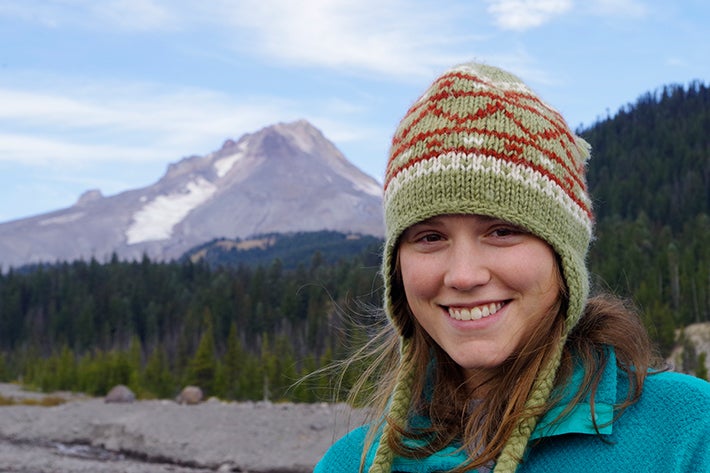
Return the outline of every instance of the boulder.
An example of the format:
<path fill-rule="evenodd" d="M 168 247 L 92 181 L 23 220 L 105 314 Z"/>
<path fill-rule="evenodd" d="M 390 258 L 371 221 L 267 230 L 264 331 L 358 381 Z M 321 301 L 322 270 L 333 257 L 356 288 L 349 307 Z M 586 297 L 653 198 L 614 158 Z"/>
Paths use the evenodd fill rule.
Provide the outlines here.
<path fill-rule="evenodd" d="M 104 400 L 107 403 L 130 403 L 134 402 L 136 398 L 134 393 L 125 385 L 117 385 L 112 388 L 106 396 Z"/>
<path fill-rule="evenodd" d="M 692 324 L 680 329 L 677 329 L 675 335 L 675 346 L 666 361 L 672 370 L 682 372 L 696 376 L 707 377 L 707 373 L 710 372 L 710 322 L 703 322 Z M 700 363 L 704 359 L 705 365 L 701 367 Z"/>
<path fill-rule="evenodd" d="M 194 386 L 186 386 L 177 397 L 176 400 L 179 404 L 187 404 L 189 405 L 201 403 L 204 395 L 200 387 Z"/>

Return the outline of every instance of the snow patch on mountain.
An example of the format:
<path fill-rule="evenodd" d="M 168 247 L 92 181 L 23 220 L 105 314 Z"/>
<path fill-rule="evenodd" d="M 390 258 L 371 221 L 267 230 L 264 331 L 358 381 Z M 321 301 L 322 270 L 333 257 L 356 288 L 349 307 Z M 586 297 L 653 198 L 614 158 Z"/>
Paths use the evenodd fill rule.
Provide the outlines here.
<path fill-rule="evenodd" d="M 312 152 L 314 148 L 316 136 L 321 134 L 314 129 L 306 122 L 301 120 L 292 124 L 279 124 L 274 127 L 285 136 L 288 136 L 293 142 L 295 146 L 308 153 Z"/>
<path fill-rule="evenodd" d="M 76 212 L 55 217 L 44 219 L 38 222 L 38 225 L 42 226 L 51 225 L 56 225 L 67 224 L 76 221 L 84 216 L 84 212 Z"/>
<path fill-rule="evenodd" d="M 377 197 L 382 197 L 383 190 L 380 184 L 373 180 L 363 180 L 359 179 L 351 181 L 356 189 Z"/>
<path fill-rule="evenodd" d="M 232 169 L 235 164 L 245 156 L 245 144 L 240 144 L 238 148 L 236 153 L 219 159 L 214 164 L 215 169 L 219 178 L 223 177 Z"/>
<path fill-rule="evenodd" d="M 130 245 L 144 242 L 164 240 L 171 237 L 174 226 L 181 222 L 189 213 L 193 209 L 205 202 L 216 192 L 217 188 L 213 183 L 198 177 L 196 181 L 188 183 L 185 191 L 157 197 L 139 210 L 133 216 L 133 222 L 126 231 L 126 243 Z"/>

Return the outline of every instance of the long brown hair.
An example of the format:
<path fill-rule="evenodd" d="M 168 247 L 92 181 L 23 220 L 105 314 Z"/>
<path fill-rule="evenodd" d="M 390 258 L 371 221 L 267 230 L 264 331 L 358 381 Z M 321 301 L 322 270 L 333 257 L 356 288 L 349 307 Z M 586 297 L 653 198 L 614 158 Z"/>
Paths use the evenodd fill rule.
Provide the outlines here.
<path fill-rule="evenodd" d="M 608 347 L 615 348 L 617 364 L 629 379 L 629 390 L 626 397 L 617 407 L 617 415 L 639 398 L 649 368 L 655 367 L 658 360 L 647 333 L 636 311 L 626 302 L 608 293 L 603 293 L 589 299 L 580 321 L 565 338 L 566 296 L 562 282 L 559 300 L 542 322 L 534 327 L 522 346 L 502 364 L 492 377 L 477 382 L 487 387 L 486 398 L 473 401 L 466 387 L 467 380 L 463 371 L 427 334 L 410 312 L 397 270 L 395 280 L 394 317 L 401 317 L 399 326 L 410 341 L 408 368 L 415 371 L 412 392 L 416 394 L 410 407 L 410 414 L 426 416 L 431 424 L 419 428 L 389 423 L 398 434 L 388 437 L 389 446 L 396 455 L 412 458 L 423 458 L 449 445 L 459 445 L 469 453 L 469 461 L 450 472 L 462 473 L 495 461 L 522 418 L 542 415 L 560 400 L 553 396 L 542 408 L 533 413 L 525 405 L 539 372 L 550 360 L 559 344 L 565 341 L 561 362 L 555 381 L 555 386 L 562 386 L 569 380 L 575 363 L 582 363 L 585 375 L 570 406 L 589 395 L 593 403 L 601 374 L 609 359 Z M 368 405 L 372 406 L 373 427 L 369 430 L 362 458 L 373 442 L 379 427 L 388 422 L 387 405 L 403 366 L 399 359 L 400 337 L 389 323 L 385 323 L 380 331 L 356 357 L 367 356 L 374 360 L 351 392 L 352 400 L 360 394 L 360 389 L 374 378 L 377 389 L 369 398 Z M 404 442 L 405 438 L 423 440 L 413 444 Z"/>
<path fill-rule="evenodd" d="M 557 378 L 567 379 L 572 371 L 574 364 L 580 362 L 584 368 L 584 377 L 579 390 L 572 403 L 578 402 L 589 393 L 593 402 L 596 391 L 601 375 L 609 360 L 608 348 L 613 346 L 618 369 L 622 371 L 629 381 L 629 386 L 626 398 L 615 408 L 617 417 L 628 407 L 637 401 L 641 394 L 645 380 L 649 373 L 663 371 L 667 367 L 644 327 L 638 312 L 631 302 L 606 292 L 601 292 L 588 300 L 583 317 L 569 334 Z"/>

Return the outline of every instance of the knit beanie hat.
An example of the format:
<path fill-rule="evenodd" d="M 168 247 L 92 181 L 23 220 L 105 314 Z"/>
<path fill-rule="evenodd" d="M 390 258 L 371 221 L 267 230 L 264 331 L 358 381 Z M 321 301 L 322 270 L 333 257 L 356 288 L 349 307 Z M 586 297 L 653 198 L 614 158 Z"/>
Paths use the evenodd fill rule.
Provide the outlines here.
<path fill-rule="evenodd" d="M 593 217 L 585 179 L 586 162 L 589 156 L 589 145 L 573 133 L 559 113 L 541 100 L 517 77 L 500 69 L 480 64 L 470 63 L 457 66 L 441 75 L 408 111 L 395 132 L 386 171 L 384 187 L 384 204 L 386 231 L 382 270 L 385 284 L 385 311 L 399 332 L 401 357 L 400 375 L 390 405 L 389 418 L 404 425 L 413 393 L 410 392 L 412 375 L 408 367 L 409 332 L 406 321 L 394 309 L 394 302 L 402 297 L 394 283 L 396 254 L 399 237 L 409 226 L 438 214 L 475 214 L 493 216 L 521 226 L 550 244 L 559 257 L 568 297 L 566 327 L 568 333 L 580 318 L 588 295 L 589 285 L 585 260 L 592 234 Z M 537 419 L 524 419 L 508 441 L 497 461 L 495 471 L 515 471 Z M 562 339 L 551 363 L 538 374 L 526 407 L 541 407 L 550 395 L 564 343 Z M 389 472 L 392 454 L 382 438 L 371 471 Z M 395 434 L 385 425 L 384 436 Z"/>

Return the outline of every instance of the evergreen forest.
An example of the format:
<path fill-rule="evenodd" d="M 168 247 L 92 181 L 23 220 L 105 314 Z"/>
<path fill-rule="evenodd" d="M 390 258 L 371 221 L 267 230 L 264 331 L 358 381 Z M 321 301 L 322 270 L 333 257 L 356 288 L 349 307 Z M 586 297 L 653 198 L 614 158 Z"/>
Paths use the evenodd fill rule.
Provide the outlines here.
<path fill-rule="evenodd" d="M 160 263 L 144 258 L 139 261 L 77 261 L 4 270 L 0 275 L 0 381 L 16 381 L 46 391 L 62 389 L 103 396 L 116 384 L 126 384 L 141 398 L 173 398 L 187 384 L 199 385 L 207 395 L 230 400 L 285 400 L 312 402 L 342 397 L 354 381 L 349 374 L 339 379 L 317 370 L 341 359 L 370 338 L 372 325 L 377 324 L 381 292 L 379 272 L 381 241 L 374 238 L 346 236 L 329 231 L 268 237 L 277 242 L 269 248 L 238 250 L 221 242 L 210 242 L 179 261 Z M 596 215 L 596 237 L 589 258 L 595 286 L 628 297 L 641 309 L 645 323 L 665 355 L 676 344 L 674 329 L 710 319 L 710 92 L 706 85 L 697 82 L 663 87 L 579 132 L 593 147 L 588 176 Z M 315 372 L 302 383 L 295 381 Z"/>

